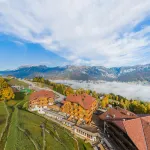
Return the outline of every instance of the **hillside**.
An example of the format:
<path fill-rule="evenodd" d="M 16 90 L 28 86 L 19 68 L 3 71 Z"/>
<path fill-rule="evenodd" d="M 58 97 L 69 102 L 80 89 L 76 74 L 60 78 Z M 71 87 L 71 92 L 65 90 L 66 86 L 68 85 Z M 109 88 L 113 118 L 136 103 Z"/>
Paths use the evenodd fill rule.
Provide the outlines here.
<path fill-rule="evenodd" d="M 33 112 L 28 111 L 28 106 L 29 98 L 30 94 L 27 95 L 21 92 L 19 92 L 14 94 L 19 95 L 21 96 L 17 96 L 12 100 L 4 101 L 0 101 L 0 150 L 4 150 L 2 149 L 9 150 L 40 150 L 44 149 L 45 150 L 68 150 L 66 149 L 73 150 L 92 150 L 92 148 L 90 144 L 89 143 L 85 143 L 82 139 L 76 138 L 76 140 L 69 130 L 65 129 L 58 124 L 41 116 L 36 113 L 31 113 Z M 20 82 L 16 82 L 16 81 L 12 83 L 19 84 L 23 84 Z"/>
<path fill-rule="evenodd" d="M 0 74 L 5 76 L 10 75 L 12 75 L 18 78 L 32 78 L 35 76 L 42 76 L 46 78 L 57 79 L 62 79 L 81 80 L 96 80 L 115 81 L 127 82 L 138 81 L 146 81 L 150 82 L 150 64 L 146 64 L 148 65 L 142 65 L 127 67 L 118 67 L 108 68 L 100 66 L 73 66 L 57 67 L 37 66 L 25 67 L 21 67 L 15 70 L 4 71 L 0 71 Z"/>

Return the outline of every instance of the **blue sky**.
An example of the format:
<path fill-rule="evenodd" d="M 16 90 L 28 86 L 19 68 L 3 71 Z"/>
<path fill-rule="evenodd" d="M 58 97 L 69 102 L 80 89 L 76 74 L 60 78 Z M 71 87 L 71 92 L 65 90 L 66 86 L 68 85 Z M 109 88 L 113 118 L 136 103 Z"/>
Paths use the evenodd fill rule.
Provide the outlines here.
<path fill-rule="evenodd" d="M 0 34 L 0 51 L 1 55 L 0 64 L 0 70 L 11 69 L 15 69 L 21 66 L 30 65 L 38 65 L 57 66 L 61 66 L 66 64 L 68 62 L 65 59 L 51 52 L 46 50 L 39 44 L 35 44 L 26 42 L 15 38 L 8 35 L 4 35 Z"/>
<path fill-rule="evenodd" d="M 34 1 L 28 0 L 0 0 L 0 50 L 1 54 L 0 65 L 0 70 L 9 69 L 13 69 L 23 65 L 46 65 L 50 66 L 67 65 L 98 65 L 107 67 L 124 66 L 150 63 L 150 0 L 121 0 L 123 1 L 113 0 L 108 1 L 102 0 L 72 0 L 71 2 L 68 0 L 60 1 L 62 0 L 44 0 L 40 1 L 38 0 Z"/>

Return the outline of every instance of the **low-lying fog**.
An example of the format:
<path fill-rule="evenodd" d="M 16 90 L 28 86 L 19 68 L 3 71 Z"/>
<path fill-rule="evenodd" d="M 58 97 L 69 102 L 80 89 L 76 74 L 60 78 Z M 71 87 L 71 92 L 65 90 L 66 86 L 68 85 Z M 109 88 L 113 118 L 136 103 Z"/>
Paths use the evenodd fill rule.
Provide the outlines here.
<path fill-rule="evenodd" d="M 69 85 L 73 88 L 75 89 L 80 88 L 95 90 L 96 92 L 103 93 L 113 93 L 119 95 L 121 95 L 129 99 L 137 99 L 141 100 L 150 101 L 150 85 L 145 85 L 141 83 L 130 83 L 114 82 L 96 81 L 83 81 L 65 80 L 53 80 L 53 82 L 60 83 L 64 84 Z"/>

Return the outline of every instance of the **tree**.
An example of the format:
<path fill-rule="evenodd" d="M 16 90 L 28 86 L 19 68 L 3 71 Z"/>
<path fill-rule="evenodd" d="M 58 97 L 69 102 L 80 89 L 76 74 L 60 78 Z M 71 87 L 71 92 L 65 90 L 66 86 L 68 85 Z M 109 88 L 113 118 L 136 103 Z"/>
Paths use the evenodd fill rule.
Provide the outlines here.
<path fill-rule="evenodd" d="M 146 107 L 145 103 L 141 103 L 140 101 L 136 100 L 132 101 L 129 105 L 129 107 L 130 111 L 131 111 L 138 114 L 146 114 L 147 112 L 147 105 Z"/>
<path fill-rule="evenodd" d="M 118 96 L 116 96 L 116 100 L 118 101 Z"/>
<path fill-rule="evenodd" d="M 120 103 L 120 107 L 124 108 L 125 110 L 126 106 L 123 99 L 121 99 Z"/>
<path fill-rule="evenodd" d="M 91 92 L 88 88 L 88 90 L 86 90 L 86 92 L 89 96 Z"/>
<path fill-rule="evenodd" d="M 101 107 L 104 108 L 106 108 L 106 103 L 104 99 L 103 99 L 101 103 Z"/>
<path fill-rule="evenodd" d="M 148 103 L 147 106 L 147 114 L 150 114 L 150 103 Z"/>
<path fill-rule="evenodd" d="M 112 95 L 110 93 L 109 95 L 109 99 L 112 99 Z"/>
<path fill-rule="evenodd" d="M 74 92 L 72 88 L 70 87 L 68 87 L 65 91 L 65 95 L 67 96 L 71 94 L 74 94 Z"/>
<path fill-rule="evenodd" d="M 8 88 L 3 88 L 1 91 L 1 95 L 2 93 L 1 98 L 3 100 L 9 100 L 14 98 L 14 94 L 12 88 L 10 87 L 6 87 Z"/>
<path fill-rule="evenodd" d="M 14 98 L 14 94 L 12 89 L 3 78 L 0 78 L 0 100 L 9 100 Z"/>
<path fill-rule="evenodd" d="M 0 78 L 0 89 L 7 88 L 8 86 L 7 82 L 2 78 Z"/>
<path fill-rule="evenodd" d="M 97 99 L 98 99 L 98 95 L 95 90 L 94 92 L 93 90 L 92 95 L 93 97 Z"/>
<path fill-rule="evenodd" d="M 101 103 L 101 107 L 103 108 L 107 108 L 106 107 L 109 103 L 108 96 L 105 96 L 102 101 Z"/>
<path fill-rule="evenodd" d="M 147 110 L 146 106 L 143 104 L 138 104 L 136 108 L 136 113 L 139 114 L 146 114 Z"/>
<path fill-rule="evenodd" d="M 129 110 L 130 101 L 126 99 L 124 100 L 125 106 L 125 108 Z"/>

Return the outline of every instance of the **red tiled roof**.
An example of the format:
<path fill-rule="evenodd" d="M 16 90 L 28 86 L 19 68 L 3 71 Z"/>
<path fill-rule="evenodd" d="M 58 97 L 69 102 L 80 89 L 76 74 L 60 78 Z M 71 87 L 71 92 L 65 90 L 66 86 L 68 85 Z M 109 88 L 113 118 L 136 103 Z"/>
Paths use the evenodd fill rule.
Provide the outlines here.
<path fill-rule="evenodd" d="M 132 140 L 139 150 L 150 150 L 150 116 L 146 116 L 148 117 L 143 117 L 130 120 L 125 121 L 123 122 L 127 133 L 131 140 Z"/>
<path fill-rule="evenodd" d="M 72 94 L 68 96 L 67 95 L 66 101 L 68 101 L 76 103 L 80 105 L 85 109 L 90 109 L 92 105 L 92 104 L 95 100 L 95 98 L 89 95 L 84 93 L 85 94 L 78 95 Z"/>
<path fill-rule="evenodd" d="M 150 150 L 150 116 L 148 116 L 140 117 L 133 113 L 129 111 L 122 109 L 118 107 L 119 108 L 111 108 L 106 112 L 99 116 L 99 118 L 103 120 L 107 120 L 111 122 L 117 126 L 124 132 L 125 132 L 135 145 L 138 149 L 139 150 Z"/>
<path fill-rule="evenodd" d="M 135 114 L 127 110 L 125 110 L 121 108 L 117 107 L 115 110 L 115 108 L 111 108 L 104 113 L 99 116 L 100 119 L 103 120 L 114 120 L 125 119 L 130 119 L 139 117 Z"/>
<path fill-rule="evenodd" d="M 117 120 L 113 121 L 110 121 L 113 123 L 117 126 L 123 131 L 126 132 L 125 128 L 124 127 L 123 121 L 121 120 Z"/>
<path fill-rule="evenodd" d="M 148 117 L 149 116 L 145 117 L 144 117 L 141 119 L 143 127 L 143 130 L 145 137 L 147 148 L 149 150 L 150 150 L 150 116 Z"/>
<path fill-rule="evenodd" d="M 127 120 L 123 121 L 119 120 L 121 121 L 112 121 L 112 123 L 113 123 L 119 127 L 121 130 L 122 128 L 124 132 L 125 131 L 129 138 L 131 139 L 138 149 L 139 150 L 150 150 L 150 116 L 145 116 L 147 117 L 141 117 L 134 119 Z"/>
<path fill-rule="evenodd" d="M 51 91 L 42 90 L 40 91 L 39 91 L 32 93 L 30 97 L 30 101 L 32 101 L 41 97 L 54 98 L 55 96 L 55 94 Z"/>

